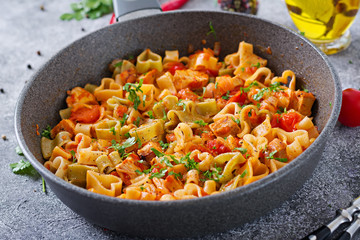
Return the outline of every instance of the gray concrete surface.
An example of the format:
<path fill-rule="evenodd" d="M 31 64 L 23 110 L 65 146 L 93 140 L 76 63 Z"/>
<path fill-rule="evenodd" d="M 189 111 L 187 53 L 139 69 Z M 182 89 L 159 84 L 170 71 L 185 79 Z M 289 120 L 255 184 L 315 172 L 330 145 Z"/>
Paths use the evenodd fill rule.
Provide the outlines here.
<path fill-rule="evenodd" d="M 8 164 L 21 160 L 14 150 L 17 145 L 13 125 L 14 109 L 20 91 L 36 70 L 58 51 L 73 41 L 108 24 L 110 15 L 97 20 L 88 20 L 65 22 L 58 19 L 61 14 L 70 11 L 69 4 L 74 1 L 36 0 L 31 1 L 15 0 L 13 1 L 1 1 L 0 14 L 0 88 L 4 89 L 4 93 L 0 93 L 0 135 L 5 135 L 7 140 L 0 139 L 0 151 L 2 156 L 0 160 L 0 239 L 129 239 L 127 237 L 90 224 L 69 209 L 56 198 L 51 189 L 47 189 L 47 194 L 43 194 L 41 180 L 13 174 Z M 360 128 L 347 128 L 338 123 L 326 147 L 321 160 L 312 177 L 291 198 L 276 209 L 253 222 L 238 227 L 225 233 L 206 236 L 205 239 L 298 239 L 304 236 L 310 231 L 334 218 L 336 209 L 347 207 L 351 200 L 360 194 Z M 347 51 L 328 57 L 338 72 L 344 89 L 349 87 L 360 88 L 360 21 L 359 15 L 351 29 L 353 40 Z M 292 27 L 292 23 L 287 13 L 284 2 L 280 0 L 262 0 L 257 16 Z M 184 8 L 195 9 L 218 9 L 214 0 L 190 0 Z M 37 56 L 37 51 L 41 51 L 41 56 Z M 32 69 L 28 69 L 27 64 L 32 65 Z M 43 4 L 45 11 L 39 9 Z"/>

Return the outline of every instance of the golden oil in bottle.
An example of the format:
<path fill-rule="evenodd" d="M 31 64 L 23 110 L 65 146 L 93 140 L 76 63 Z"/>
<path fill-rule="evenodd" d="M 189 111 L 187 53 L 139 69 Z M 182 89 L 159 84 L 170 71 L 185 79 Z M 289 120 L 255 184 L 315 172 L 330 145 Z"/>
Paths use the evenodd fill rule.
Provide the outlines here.
<path fill-rule="evenodd" d="M 360 0 L 285 0 L 288 10 L 293 21 L 296 26 L 302 34 L 314 42 L 318 41 L 322 42 L 331 41 L 341 37 L 347 30 L 353 22 L 357 12 L 358 12 Z"/>

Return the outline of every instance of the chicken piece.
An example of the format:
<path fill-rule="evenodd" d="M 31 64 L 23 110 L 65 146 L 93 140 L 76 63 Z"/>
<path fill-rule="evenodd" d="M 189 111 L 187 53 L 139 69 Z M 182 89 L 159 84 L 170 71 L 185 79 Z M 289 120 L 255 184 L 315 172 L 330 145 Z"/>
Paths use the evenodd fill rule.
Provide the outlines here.
<path fill-rule="evenodd" d="M 71 137 L 72 139 L 75 134 L 75 125 L 71 120 L 67 119 L 63 119 L 52 129 L 50 133 L 51 133 L 51 138 L 54 139 L 59 132 L 64 131 L 68 132 L 70 135 L 70 139 Z"/>
<path fill-rule="evenodd" d="M 164 182 L 164 186 L 171 192 L 173 192 L 179 189 L 183 189 L 184 187 L 183 183 L 178 179 L 173 176 L 175 175 L 170 175 L 168 176 L 167 176 Z"/>
<path fill-rule="evenodd" d="M 66 104 L 67 102 L 68 107 L 72 107 L 73 105 L 78 103 L 89 104 L 98 104 L 94 95 L 84 89 L 80 87 L 76 87 L 71 90 L 72 91 L 67 91 L 68 96 L 69 95 L 66 99 Z"/>
<path fill-rule="evenodd" d="M 237 123 L 235 121 L 235 117 L 233 120 L 231 117 L 227 116 L 216 121 L 209 126 L 210 128 L 216 136 L 225 137 L 229 136 L 227 135 L 232 135 L 236 136 L 241 130 Z"/>
<path fill-rule="evenodd" d="M 150 149 L 153 148 L 161 152 L 163 151 L 158 142 L 148 142 L 140 149 L 137 152 L 141 159 L 142 159 L 149 163 L 152 159 L 156 157 L 155 153 Z"/>
<path fill-rule="evenodd" d="M 174 79 L 175 88 L 178 90 L 185 88 L 189 88 L 190 90 L 194 90 L 201 89 L 206 86 L 209 80 L 209 76 L 205 73 L 200 72 L 189 69 L 185 70 L 178 70 L 175 72 Z"/>
<path fill-rule="evenodd" d="M 298 90 L 292 94 L 289 107 L 292 108 L 297 111 L 301 114 L 306 116 L 310 116 L 311 114 L 311 109 L 315 99 L 314 95 L 312 93 L 308 93 L 304 91 L 300 91 Z"/>
<path fill-rule="evenodd" d="M 269 156 L 269 154 L 275 151 L 277 152 L 273 155 L 273 158 L 280 158 L 284 159 L 287 158 L 286 149 L 287 145 L 279 139 L 277 138 L 275 138 L 269 143 L 267 148 L 268 152 L 267 156 Z"/>
<path fill-rule="evenodd" d="M 127 157 L 125 160 L 116 166 L 116 171 L 120 177 L 126 185 L 130 185 L 131 183 L 131 179 L 133 179 L 137 177 L 139 175 L 136 173 L 136 169 L 137 170 L 141 172 L 143 170 L 138 161 L 138 160 L 135 159 L 131 157 Z"/>

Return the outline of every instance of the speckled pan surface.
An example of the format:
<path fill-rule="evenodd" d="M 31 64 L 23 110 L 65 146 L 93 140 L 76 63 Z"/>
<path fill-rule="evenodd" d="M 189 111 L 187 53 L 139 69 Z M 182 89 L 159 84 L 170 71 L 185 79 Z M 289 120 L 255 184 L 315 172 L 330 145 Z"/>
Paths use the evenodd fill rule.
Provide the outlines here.
<path fill-rule="evenodd" d="M 26 86 L 18 100 L 15 116 L 15 125 L 18 141 L 25 155 L 45 179 L 47 183 L 60 199 L 71 209 L 91 222 L 110 229 L 134 236 L 176 237 L 204 235 L 214 232 L 225 231 L 257 218 L 280 204 L 294 193 L 312 173 L 320 158 L 327 138 L 337 120 L 341 104 L 341 87 L 336 74 L 324 56 L 304 38 L 285 28 L 252 16 L 220 12 L 188 11 L 180 11 L 171 13 L 163 13 L 131 20 L 109 26 L 80 39 L 61 51 L 39 70 Z M 246 41 L 253 44 L 255 53 L 267 59 L 269 67 L 277 74 L 281 74 L 283 70 L 290 69 L 294 71 L 298 78 L 297 88 L 305 87 L 315 94 L 317 100 L 313 108 L 314 118 L 316 124 L 322 132 L 318 139 L 299 157 L 280 170 L 263 179 L 238 189 L 213 196 L 190 200 L 166 202 L 158 202 L 123 200 L 95 194 L 68 183 L 58 178 L 44 167 L 40 146 L 40 138 L 35 132 L 36 123 L 42 129 L 49 125 L 54 126 L 60 119 L 58 111 L 65 107 L 66 91 L 76 86 L 84 86 L 87 82 L 99 84 L 102 77 L 110 76 L 107 67 L 112 59 L 138 54 L 146 48 L 161 54 L 166 50 L 179 49 L 181 55 L 185 55 L 189 43 L 193 44 L 195 49 L 202 48 L 201 40 L 206 39 L 206 47 L 212 47 L 215 40 L 214 35 L 207 35 L 210 20 L 215 29 L 217 41 L 221 42 L 222 56 L 236 51 L 240 41 Z M 267 46 L 271 48 L 272 54 L 265 53 Z"/>

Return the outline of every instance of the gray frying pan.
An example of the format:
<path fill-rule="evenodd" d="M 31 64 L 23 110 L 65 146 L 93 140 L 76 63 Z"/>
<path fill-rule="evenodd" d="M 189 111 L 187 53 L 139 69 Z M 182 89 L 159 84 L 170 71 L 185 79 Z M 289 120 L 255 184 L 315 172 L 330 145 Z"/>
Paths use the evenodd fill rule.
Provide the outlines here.
<path fill-rule="evenodd" d="M 306 179 L 310 177 L 321 156 L 326 140 L 337 120 L 341 104 L 341 87 L 337 76 L 324 55 L 307 40 L 293 31 L 273 23 L 249 15 L 212 11 L 174 11 L 176 12 L 158 13 L 143 17 L 137 17 L 111 25 L 90 34 L 66 47 L 49 60 L 34 76 L 22 91 L 17 104 L 15 116 L 15 124 L 17 139 L 26 156 L 60 200 L 75 212 L 87 219 L 91 223 L 132 236 L 178 237 L 204 235 L 215 232 L 225 231 L 257 218 L 279 205 L 301 187 Z M 205 47 L 212 47 L 215 41 L 221 41 L 221 58 L 236 51 L 240 41 L 245 41 L 253 44 L 255 53 L 268 60 L 268 65 L 278 76 L 286 69 L 294 70 L 298 79 L 297 88 L 305 87 L 315 94 L 317 99 L 313 108 L 314 120 L 321 133 L 314 143 L 302 154 L 283 168 L 261 180 L 231 191 L 198 199 L 166 202 L 141 201 L 117 199 L 93 193 L 64 181 L 53 174 L 44 167 L 40 146 L 40 138 L 35 132 L 36 123 L 42 130 L 48 125 L 54 126 L 60 119 L 58 111 L 65 108 L 66 91 L 76 86 L 83 86 L 87 83 L 99 84 L 102 77 L 112 76 L 106 67 L 113 59 L 138 55 L 146 48 L 163 55 L 165 50 L 179 49 L 180 55 L 186 55 L 188 44 L 193 44 L 195 49 L 203 48 L 202 39 L 207 41 Z M 210 20 L 216 32 L 216 40 L 214 35 L 207 35 Z M 272 55 L 266 52 L 267 47 L 271 47 Z M 115 10 L 123 9 L 115 4 Z M 116 11 L 118 17 L 123 13 Z"/>

